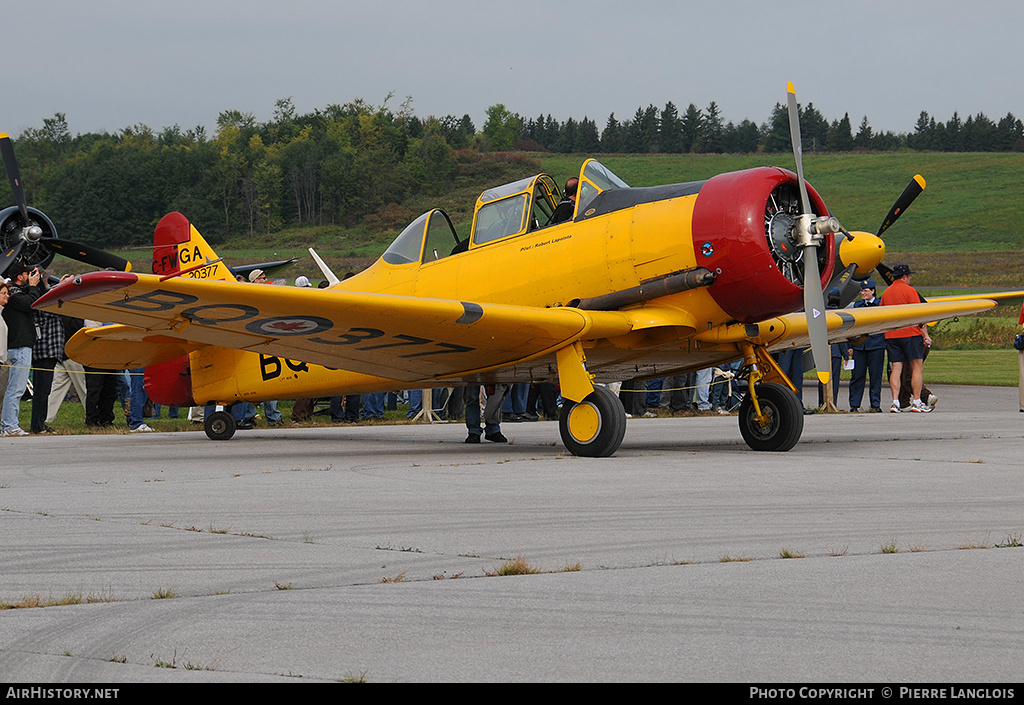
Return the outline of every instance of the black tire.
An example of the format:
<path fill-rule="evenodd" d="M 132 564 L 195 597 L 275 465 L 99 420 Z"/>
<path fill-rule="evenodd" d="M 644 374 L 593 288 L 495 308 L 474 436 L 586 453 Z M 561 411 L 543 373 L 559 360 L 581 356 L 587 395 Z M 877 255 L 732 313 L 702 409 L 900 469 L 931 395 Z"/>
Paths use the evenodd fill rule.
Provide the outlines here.
<path fill-rule="evenodd" d="M 624 436 L 626 424 L 625 411 L 620 401 L 611 391 L 604 387 L 597 386 L 592 393 L 579 403 L 564 401 L 559 420 L 559 427 L 562 440 L 567 449 L 576 456 L 589 457 L 609 457 L 619 448 Z M 575 424 L 575 431 L 570 427 Z"/>
<path fill-rule="evenodd" d="M 769 417 L 769 424 L 763 428 L 758 422 L 752 399 L 748 394 L 741 404 L 739 410 L 739 422 L 741 434 L 744 440 L 751 449 L 759 451 L 788 451 L 798 442 L 802 434 L 804 420 L 802 407 L 797 397 L 786 386 L 776 383 L 764 383 L 755 387 L 761 412 Z"/>
<path fill-rule="evenodd" d="M 232 438 L 236 429 L 236 423 L 234 417 L 228 411 L 217 411 L 206 416 L 204 420 L 204 430 L 209 439 L 214 440 L 228 440 Z"/>

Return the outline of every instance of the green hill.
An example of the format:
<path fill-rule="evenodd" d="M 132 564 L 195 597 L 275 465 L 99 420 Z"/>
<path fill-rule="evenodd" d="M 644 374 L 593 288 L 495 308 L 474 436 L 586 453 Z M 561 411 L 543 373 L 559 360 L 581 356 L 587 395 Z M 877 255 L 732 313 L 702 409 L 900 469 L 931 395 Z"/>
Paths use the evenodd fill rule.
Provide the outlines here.
<path fill-rule="evenodd" d="M 925 191 L 884 238 L 890 251 L 909 252 L 1020 250 L 1024 244 L 1020 215 L 1024 202 L 1024 153 L 974 153 L 960 154 L 907 152 L 903 153 L 809 154 L 804 157 L 805 175 L 822 196 L 829 207 L 847 228 L 874 232 L 898 195 L 914 175 L 920 173 L 928 183 Z M 765 165 L 794 169 L 793 157 L 787 153 L 745 155 L 611 155 L 601 160 L 631 185 L 642 186 L 706 179 L 718 173 Z M 560 179 L 578 169 L 580 157 L 540 156 L 543 167 Z"/>
<path fill-rule="evenodd" d="M 846 228 L 874 232 L 900 192 L 916 173 L 925 177 L 928 186 L 902 218 L 886 232 L 887 262 L 910 261 L 922 273 L 915 281 L 927 286 L 1020 287 L 1020 272 L 1024 267 L 1024 233 L 1019 223 L 1024 201 L 1024 153 L 902 153 L 805 154 L 805 174 Z M 440 196 L 417 195 L 366 219 L 356 227 L 329 226 L 285 230 L 275 233 L 228 240 L 216 248 L 229 262 L 247 262 L 290 257 L 302 257 L 302 273 L 317 274 L 305 248 L 312 246 L 338 271 L 362 268 L 378 256 L 406 223 L 433 206 L 446 209 L 461 234 L 468 234 L 475 199 L 483 189 L 542 171 L 550 173 L 560 182 L 577 173 L 585 155 L 520 153 L 488 169 L 459 175 L 453 187 Z M 632 186 L 644 186 L 706 179 L 719 173 L 767 164 L 794 169 L 792 155 L 785 153 L 742 155 L 595 155 Z M 131 259 L 145 261 L 149 254 L 141 250 L 124 253 Z"/>

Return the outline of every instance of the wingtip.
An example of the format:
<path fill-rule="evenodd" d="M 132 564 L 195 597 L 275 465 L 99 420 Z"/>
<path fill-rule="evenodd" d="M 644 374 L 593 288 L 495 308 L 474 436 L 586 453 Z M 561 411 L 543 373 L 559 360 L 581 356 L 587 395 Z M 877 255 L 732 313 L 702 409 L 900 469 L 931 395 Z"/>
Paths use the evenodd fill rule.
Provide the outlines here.
<path fill-rule="evenodd" d="M 124 288 L 138 282 L 138 276 L 132 273 L 115 271 L 98 271 L 84 274 L 56 285 L 36 300 L 32 305 L 32 309 L 44 309 L 55 302 L 58 306 L 64 301 L 70 301 L 90 295 Z"/>

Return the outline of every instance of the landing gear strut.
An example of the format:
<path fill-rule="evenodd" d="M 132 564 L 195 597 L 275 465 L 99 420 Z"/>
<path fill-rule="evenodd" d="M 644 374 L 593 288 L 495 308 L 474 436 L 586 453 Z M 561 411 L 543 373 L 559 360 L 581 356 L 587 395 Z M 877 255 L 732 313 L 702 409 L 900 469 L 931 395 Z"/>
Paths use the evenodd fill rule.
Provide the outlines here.
<path fill-rule="evenodd" d="M 595 386 L 593 391 L 582 402 L 576 403 L 564 400 L 559 422 L 559 427 L 562 440 L 568 450 L 575 455 L 586 457 L 608 457 L 618 449 L 624 437 L 626 422 L 625 410 L 616 396 L 605 387 Z"/>

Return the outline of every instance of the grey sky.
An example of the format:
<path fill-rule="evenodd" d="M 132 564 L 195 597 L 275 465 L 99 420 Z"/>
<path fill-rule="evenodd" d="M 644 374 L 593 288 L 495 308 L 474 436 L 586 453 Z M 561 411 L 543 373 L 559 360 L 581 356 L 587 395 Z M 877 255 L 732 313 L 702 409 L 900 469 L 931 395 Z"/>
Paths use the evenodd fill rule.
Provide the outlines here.
<path fill-rule="evenodd" d="M 691 102 L 702 108 L 716 100 L 725 120 L 765 122 L 776 102 L 785 102 L 786 83 L 793 80 L 801 104 L 811 102 L 831 121 L 849 111 L 854 130 L 866 114 L 874 130 L 911 131 L 921 109 L 939 120 L 983 112 L 995 121 L 1009 112 L 1024 119 L 1024 57 L 1020 37 L 1024 21 L 1024 4 L 1008 0 L 807 2 L 724 0 L 690 2 L 521 0 L 501 3 L 467 0 L 330 2 L 325 0 L 90 1 L 0 0 L 7 36 L 0 129 L 15 136 L 57 112 L 65 112 L 72 132 L 115 131 L 140 122 L 152 127 L 205 125 L 212 136 L 218 113 L 233 108 L 269 121 L 277 98 L 291 97 L 300 114 L 359 97 L 378 105 L 390 91 L 394 108 L 410 95 L 417 116 L 469 113 L 480 129 L 487 106 L 500 102 L 527 118 L 549 113 L 558 119 L 590 117 L 602 128 L 610 112 L 628 120 L 640 105 L 675 103 L 681 112 Z"/>

